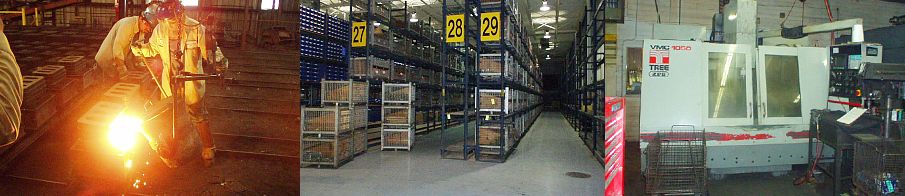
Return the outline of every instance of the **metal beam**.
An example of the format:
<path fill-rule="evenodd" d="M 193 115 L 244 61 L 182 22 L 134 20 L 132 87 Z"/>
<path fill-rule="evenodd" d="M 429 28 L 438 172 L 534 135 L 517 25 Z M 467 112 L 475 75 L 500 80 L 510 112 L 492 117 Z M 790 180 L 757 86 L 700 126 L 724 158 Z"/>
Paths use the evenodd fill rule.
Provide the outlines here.
<path fill-rule="evenodd" d="M 861 34 L 863 38 L 863 22 L 861 18 L 854 19 L 850 19 L 821 24 L 804 26 L 802 31 L 806 35 L 811 34 L 832 32 L 844 30 L 856 30 L 855 26 L 862 26 L 860 34 Z M 782 30 L 772 30 L 771 31 L 757 32 L 757 38 L 782 37 Z M 854 36 L 860 33 L 853 33 Z"/>

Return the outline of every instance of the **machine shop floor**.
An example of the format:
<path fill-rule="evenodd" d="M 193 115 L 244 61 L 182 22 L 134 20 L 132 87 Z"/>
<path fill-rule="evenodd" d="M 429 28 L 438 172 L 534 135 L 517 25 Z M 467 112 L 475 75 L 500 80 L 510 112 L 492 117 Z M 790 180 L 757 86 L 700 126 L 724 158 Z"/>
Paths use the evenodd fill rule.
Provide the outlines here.
<path fill-rule="evenodd" d="M 504 163 L 493 163 L 444 159 L 440 159 L 439 130 L 416 136 L 413 151 L 380 151 L 374 148 L 338 169 L 301 168 L 301 192 L 316 195 L 344 195 L 385 194 L 392 193 L 400 195 L 602 195 L 603 167 L 594 158 L 578 136 L 576 132 L 570 128 L 561 114 L 554 112 L 544 112 L 538 118 L 533 126 L 508 160 Z M 591 178 L 575 178 L 567 176 L 566 172 L 574 172 L 590 174 Z"/>
<path fill-rule="evenodd" d="M 270 51 L 267 55 L 260 55 L 261 51 L 250 51 L 223 48 L 233 67 L 225 75 L 237 81 L 222 84 L 208 83 L 207 100 L 214 139 L 218 151 L 216 161 L 212 167 L 206 169 L 199 159 L 172 170 L 151 160 L 151 169 L 146 170 L 148 185 L 140 189 L 126 192 L 126 194 L 149 195 L 298 195 L 298 158 L 299 146 L 297 135 L 299 134 L 298 85 L 269 79 L 283 77 L 298 77 L 297 65 L 298 53 L 293 51 L 281 52 Z M 0 192 L 12 195 L 43 195 L 106 194 L 112 189 L 129 185 L 109 183 L 105 181 L 83 181 L 79 176 L 92 175 L 81 173 L 72 165 L 75 159 L 85 159 L 84 155 L 74 154 L 69 149 L 78 137 L 74 135 L 77 117 L 70 117 L 59 130 L 52 130 L 21 154 L 7 171 L 0 176 Z M 271 104 L 265 107 L 253 102 Z M 91 102 L 82 107 L 91 107 Z"/>
<path fill-rule="evenodd" d="M 736 174 L 727 176 L 721 180 L 709 180 L 709 191 L 710 195 L 759 196 L 768 195 L 798 195 L 802 196 L 813 195 L 820 195 L 816 190 L 829 190 L 821 184 L 794 186 L 793 182 L 797 177 L 802 176 L 805 170 L 805 165 L 802 165 L 793 167 L 793 171 L 788 174 L 778 176 L 774 176 L 769 173 Z M 628 196 L 642 196 L 644 188 L 640 170 L 640 148 L 638 142 L 627 142 L 625 150 L 625 194 Z"/>

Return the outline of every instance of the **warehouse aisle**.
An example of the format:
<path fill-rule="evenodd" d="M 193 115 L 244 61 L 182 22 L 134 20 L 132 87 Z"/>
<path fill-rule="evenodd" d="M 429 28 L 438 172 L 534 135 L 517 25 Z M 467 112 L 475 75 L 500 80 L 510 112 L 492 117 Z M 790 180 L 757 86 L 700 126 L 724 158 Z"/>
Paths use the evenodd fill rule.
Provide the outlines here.
<path fill-rule="evenodd" d="M 557 112 L 543 112 L 506 163 L 494 163 L 441 159 L 439 154 L 439 131 L 417 136 L 413 151 L 379 151 L 375 148 L 338 169 L 301 169 L 301 194 L 322 195 L 379 195 L 383 194 L 398 195 L 603 195 L 603 168 L 592 156 L 590 152 L 582 143 L 577 134 L 568 125 L 563 116 Z M 580 172 L 590 174 L 591 178 L 575 178 L 567 176 L 566 172 Z"/>

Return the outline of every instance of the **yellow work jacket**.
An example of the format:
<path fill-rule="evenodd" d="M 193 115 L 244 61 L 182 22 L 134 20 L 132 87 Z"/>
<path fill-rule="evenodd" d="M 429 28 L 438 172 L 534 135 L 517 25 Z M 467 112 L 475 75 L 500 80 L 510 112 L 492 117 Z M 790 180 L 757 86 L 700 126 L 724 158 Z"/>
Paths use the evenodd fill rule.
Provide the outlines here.
<path fill-rule="evenodd" d="M 23 78 L 21 74 L 20 69 L 11 50 L 10 45 L 4 33 L 0 30 L 0 146 L 14 142 L 18 137 L 18 133 L 20 129 L 21 117 L 21 107 L 23 100 Z"/>
<path fill-rule="evenodd" d="M 112 77 L 114 73 L 118 73 L 123 74 L 126 69 L 123 65 L 116 64 L 117 60 L 123 61 L 126 59 L 126 55 L 133 55 L 129 52 L 132 39 L 140 30 L 140 18 L 137 16 L 132 16 L 121 19 L 115 23 L 102 43 L 95 56 L 95 59 L 101 69 L 108 77 Z"/>
<path fill-rule="evenodd" d="M 200 74 L 204 73 L 201 63 L 203 59 L 207 59 L 206 51 L 206 46 L 204 36 L 204 27 L 196 20 L 186 17 L 184 21 L 184 27 L 179 40 L 169 33 L 171 28 L 179 28 L 166 21 L 161 21 L 155 28 L 147 44 L 143 44 L 133 45 L 132 50 L 135 55 L 146 57 L 153 57 L 158 56 L 162 59 L 163 69 L 161 78 L 157 78 L 161 81 L 162 89 L 162 98 L 173 96 L 170 84 L 170 78 L 173 73 L 175 68 L 171 60 L 183 61 L 185 72 Z M 202 81 L 185 82 L 185 93 L 186 103 L 190 105 L 199 102 L 204 95 L 206 82 Z M 171 59 L 171 51 L 183 51 L 183 59 Z M 175 39 L 171 41 L 171 36 Z"/>

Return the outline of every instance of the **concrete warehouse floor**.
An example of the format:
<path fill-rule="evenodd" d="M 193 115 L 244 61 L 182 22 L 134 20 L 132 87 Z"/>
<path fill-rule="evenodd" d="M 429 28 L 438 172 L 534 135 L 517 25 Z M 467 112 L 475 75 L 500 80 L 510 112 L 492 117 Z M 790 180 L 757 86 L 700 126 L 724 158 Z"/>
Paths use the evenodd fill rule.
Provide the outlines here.
<path fill-rule="evenodd" d="M 211 168 L 205 168 L 199 159 L 175 169 L 167 168 L 155 161 L 151 161 L 151 167 L 143 173 L 149 185 L 126 192 L 127 194 L 150 195 L 299 195 L 298 163 L 299 145 L 297 137 L 299 133 L 298 70 L 298 54 L 295 50 L 277 51 L 256 51 L 224 48 L 226 55 L 230 60 L 231 66 L 226 76 L 237 80 L 226 84 L 208 84 L 207 101 L 210 114 L 211 125 L 218 151 L 216 163 Z M 73 166 L 76 160 L 91 159 L 81 154 L 75 154 L 69 149 L 79 137 L 75 120 L 83 111 L 66 118 L 59 129 L 51 130 L 19 156 L 11 165 L 10 169 L 0 175 L 0 192 L 11 195 L 71 195 L 78 194 L 97 195 L 107 195 L 125 185 L 101 181 L 86 181 L 81 177 L 115 178 L 115 176 L 93 176 L 98 174 L 83 172 Z M 81 107 L 90 107 L 94 102 L 90 101 Z"/>
<path fill-rule="evenodd" d="M 574 130 L 570 128 L 561 114 L 554 112 L 544 112 L 538 118 L 533 126 L 510 157 L 505 163 L 492 163 L 444 159 L 440 157 L 439 137 L 440 131 L 433 131 L 416 137 L 413 151 L 380 151 L 374 148 L 338 169 L 301 168 L 301 192 L 314 195 L 603 195 L 603 167 L 583 144 Z M 590 174 L 591 178 L 575 178 L 567 176 L 566 172 L 574 172 Z"/>

